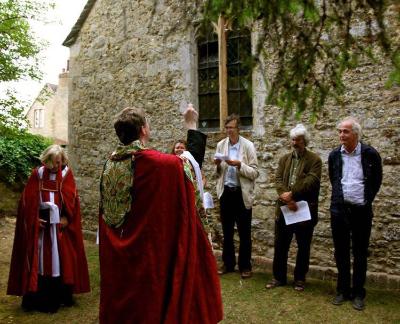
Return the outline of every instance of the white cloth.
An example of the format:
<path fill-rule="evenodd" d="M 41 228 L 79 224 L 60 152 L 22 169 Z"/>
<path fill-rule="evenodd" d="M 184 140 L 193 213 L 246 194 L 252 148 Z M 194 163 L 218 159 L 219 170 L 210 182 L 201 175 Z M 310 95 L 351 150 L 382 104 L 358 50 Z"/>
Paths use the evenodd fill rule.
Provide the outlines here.
<path fill-rule="evenodd" d="M 209 199 L 206 203 L 205 198 L 209 198 L 211 197 L 211 201 L 212 203 L 212 198 L 211 196 L 208 192 L 204 193 L 204 186 L 202 178 L 202 175 L 200 167 L 198 163 L 189 151 L 185 151 L 180 155 L 183 157 L 189 160 L 195 172 L 196 177 L 197 185 L 199 191 L 203 206 L 206 210 L 208 206 L 208 208 L 212 208 L 215 206 L 209 207 L 211 206 L 209 202 Z M 212 235 L 208 232 L 207 236 L 209 240 L 211 246 L 213 251 Z"/>
<path fill-rule="evenodd" d="M 354 151 L 349 153 L 345 149 L 343 145 L 341 148 L 341 154 L 343 163 L 342 172 L 342 177 L 341 181 L 343 193 L 344 201 L 349 202 L 355 204 L 362 205 L 365 203 L 364 194 L 364 177 L 361 159 L 361 143 L 358 143 Z"/>
<path fill-rule="evenodd" d="M 50 209 L 50 232 L 52 251 L 52 276 L 56 277 L 60 276 L 60 262 L 58 250 L 57 231 L 57 224 L 60 223 L 60 212 L 58 206 L 54 202 L 54 193 L 50 191 L 50 201 L 46 202 L 42 202 L 42 197 L 40 192 L 40 209 Z M 39 254 L 39 274 L 44 275 L 43 250 L 43 245 L 44 231 L 42 228 L 39 233 L 39 240 L 38 244 Z M 43 166 L 38 170 L 39 178 L 42 179 L 43 177 L 44 168 Z M 56 174 L 50 174 L 50 180 L 56 180 Z M 63 176 L 66 174 L 68 166 L 63 169 Z"/>
<path fill-rule="evenodd" d="M 185 151 L 180 155 L 183 157 L 187 158 L 191 164 L 194 170 L 196 177 L 197 185 L 200 195 L 201 200 L 203 204 L 203 206 L 205 205 L 204 200 L 204 187 L 202 177 L 201 170 L 199 165 L 195 159 L 189 151 Z"/>

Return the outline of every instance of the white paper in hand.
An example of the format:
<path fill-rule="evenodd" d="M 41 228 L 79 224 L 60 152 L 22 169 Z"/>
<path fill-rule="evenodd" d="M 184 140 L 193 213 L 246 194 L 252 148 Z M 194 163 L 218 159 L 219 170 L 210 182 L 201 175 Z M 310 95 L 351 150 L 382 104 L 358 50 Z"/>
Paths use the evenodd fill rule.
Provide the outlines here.
<path fill-rule="evenodd" d="M 212 195 L 208 192 L 204 192 L 204 207 L 205 209 L 209 209 L 214 208 L 214 205 Z"/>
<path fill-rule="evenodd" d="M 305 221 L 310 220 L 311 220 L 311 216 L 308 204 L 306 201 L 298 201 L 300 202 L 296 202 L 298 208 L 297 211 L 291 211 L 288 207 L 287 205 L 283 206 L 280 207 L 284 216 L 285 221 L 286 225 L 288 225 Z"/>
<path fill-rule="evenodd" d="M 215 152 L 214 159 L 223 160 L 221 161 L 229 160 L 229 156 L 225 155 L 224 155 L 221 153 L 217 152 L 216 154 Z"/>

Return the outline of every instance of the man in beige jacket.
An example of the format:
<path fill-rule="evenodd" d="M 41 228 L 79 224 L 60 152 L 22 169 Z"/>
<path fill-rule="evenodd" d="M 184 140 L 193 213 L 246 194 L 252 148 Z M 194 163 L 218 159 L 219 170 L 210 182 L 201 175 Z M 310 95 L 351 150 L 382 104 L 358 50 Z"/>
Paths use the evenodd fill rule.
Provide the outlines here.
<path fill-rule="evenodd" d="M 223 244 L 223 253 L 222 258 L 225 265 L 218 271 L 221 275 L 229 272 L 233 272 L 236 262 L 234 244 L 234 226 L 236 222 L 240 241 L 238 265 L 243 279 L 252 277 L 251 252 L 252 245 L 251 238 L 252 205 L 254 200 L 254 187 L 255 179 L 259 176 L 256 151 L 252 142 L 239 135 L 240 123 L 240 117 L 232 113 L 225 121 L 225 129 L 228 136 L 218 143 L 215 157 L 216 171 L 218 176 L 217 189 L 217 194 L 220 201 L 220 214 L 224 237 Z"/>

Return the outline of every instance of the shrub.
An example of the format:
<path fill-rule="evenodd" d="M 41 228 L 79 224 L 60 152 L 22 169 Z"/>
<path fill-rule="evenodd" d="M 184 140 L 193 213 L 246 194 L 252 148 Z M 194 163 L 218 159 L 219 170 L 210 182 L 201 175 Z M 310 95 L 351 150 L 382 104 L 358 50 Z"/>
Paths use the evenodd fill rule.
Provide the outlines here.
<path fill-rule="evenodd" d="M 48 146 L 52 144 L 51 140 L 38 135 L 34 135 L 29 133 L 24 130 L 14 131 L 11 132 L 4 130 L 0 130 L 0 179 L 10 184 L 14 184 L 18 182 L 25 182 L 34 167 L 40 165 L 39 157 L 42 151 Z"/>

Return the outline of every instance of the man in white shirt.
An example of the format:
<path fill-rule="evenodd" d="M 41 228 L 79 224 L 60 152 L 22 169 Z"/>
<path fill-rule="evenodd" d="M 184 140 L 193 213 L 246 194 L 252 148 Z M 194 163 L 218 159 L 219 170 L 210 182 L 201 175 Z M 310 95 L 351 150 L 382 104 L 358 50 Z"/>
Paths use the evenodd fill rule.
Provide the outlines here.
<path fill-rule="evenodd" d="M 217 146 L 215 162 L 218 177 L 217 186 L 217 194 L 220 201 L 220 214 L 224 237 L 223 244 L 223 253 L 222 258 L 225 265 L 218 271 L 221 275 L 229 272 L 233 272 L 236 264 L 234 241 L 234 226 L 236 222 L 240 241 L 238 264 L 242 279 L 249 278 L 252 276 L 251 253 L 252 244 L 251 239 L 251 230 L 252 208 L 254 200 L 254 183 L 259 174 L 258 169 L 258 164 L 256 152 L 252 142 L 239 135 L 240 125 L 240 117 L 232 113 L 225 121 L 225 128 L 227 137 L 219 142 Z"/>
<path fill-rule="evenodd" d="M 353 118 L 345 118 L 338 125 L 339 139 L 342 144 L 331 152 L 328 159 L 329 175 L 332 186 L 332 193 L 330 210 L 332 234 L 334 243 L 336 264 L 338 269 L 337 294 L 331 302 L 335 305 L 341 305 L 344 301 L 353 298 L 353 308 L 357 310 L 364 310 L 364 300 L 366 293 L 364 286 L 366 278 L 368 250 L 373 215 L 372 208 L 372 203 L 380 187 L 382 180 L 382 163 L 378 152 L 372 147 L 360 142 L 361 132 L 361 125 Z M 350 248 L 353 255 L 353 275 L 351 279 L 350 262 Z"/>

